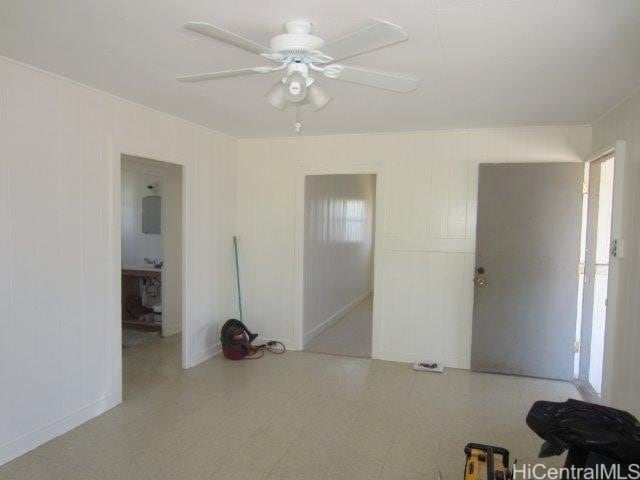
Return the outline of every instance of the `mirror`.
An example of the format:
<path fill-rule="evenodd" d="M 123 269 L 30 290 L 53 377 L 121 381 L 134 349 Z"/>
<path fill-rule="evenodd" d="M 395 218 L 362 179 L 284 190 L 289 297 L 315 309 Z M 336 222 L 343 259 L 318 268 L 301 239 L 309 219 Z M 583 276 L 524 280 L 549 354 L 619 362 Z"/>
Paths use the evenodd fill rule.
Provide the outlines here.
<path fill-rule="evenodd" d="M 142 233 L 149 234 L 161 234 L 161 197 L 157 195 L 153 195 L 151 196 L 142 197 Z"/>

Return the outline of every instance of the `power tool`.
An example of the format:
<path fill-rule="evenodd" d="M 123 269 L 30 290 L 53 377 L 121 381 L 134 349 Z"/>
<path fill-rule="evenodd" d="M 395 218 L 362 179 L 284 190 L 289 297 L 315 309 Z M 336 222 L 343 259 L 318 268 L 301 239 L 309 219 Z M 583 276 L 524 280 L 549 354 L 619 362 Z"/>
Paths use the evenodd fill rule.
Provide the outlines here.
<path fill-rule="evenodd" d="M 470 443 L 465 446 L 464 451 L 466 455 L 465 473 L 464 480 L 512 480 L 512 473 L 509 467 L 509 451 L 504 448 L 484 444 L 474 443 Z M 500 460 L 496 462 L 496 456 L 501 456 Z"/>

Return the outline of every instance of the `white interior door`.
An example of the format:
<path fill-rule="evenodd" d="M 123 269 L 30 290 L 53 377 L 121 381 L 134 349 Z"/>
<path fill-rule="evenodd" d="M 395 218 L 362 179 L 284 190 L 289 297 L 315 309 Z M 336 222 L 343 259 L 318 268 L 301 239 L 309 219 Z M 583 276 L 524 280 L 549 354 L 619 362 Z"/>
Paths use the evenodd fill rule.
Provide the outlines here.
<path fill-rule="evenodd" d="M 588 202 L 585 249 L 584 289 L 582 311 L 582 322 L 579 378 L 582 384 L 591 386 L 597 395 L 601 393 L 607 309 L 607 293 L 609 281 L 610 247 L 612 216 L 614 165 L 614 157 L 611 156 L 591 162 L 588 171 Z"/>

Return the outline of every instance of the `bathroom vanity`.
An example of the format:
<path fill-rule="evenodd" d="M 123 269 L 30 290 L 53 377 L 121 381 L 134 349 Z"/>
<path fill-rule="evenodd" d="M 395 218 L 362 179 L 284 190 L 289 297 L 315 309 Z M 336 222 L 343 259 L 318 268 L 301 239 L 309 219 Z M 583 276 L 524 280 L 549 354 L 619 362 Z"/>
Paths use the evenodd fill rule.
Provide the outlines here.
<path fill-rule="evenodd" d="M 141 280 L 148 279 L 155 279 L 161 283 L 162 272 L 160 268 L 146 267 L 128 267 L 122 267 L 122 320 L 123 328 L 127 328 L 144 331 L 162 331 L 162 322 L 157 320 L 149 320 L 154 317 L 152 309 L 144 306 L 142 302 L 141 293 Z M 155 315 L 156 319 L 162 317 L 159 315 Z"/>

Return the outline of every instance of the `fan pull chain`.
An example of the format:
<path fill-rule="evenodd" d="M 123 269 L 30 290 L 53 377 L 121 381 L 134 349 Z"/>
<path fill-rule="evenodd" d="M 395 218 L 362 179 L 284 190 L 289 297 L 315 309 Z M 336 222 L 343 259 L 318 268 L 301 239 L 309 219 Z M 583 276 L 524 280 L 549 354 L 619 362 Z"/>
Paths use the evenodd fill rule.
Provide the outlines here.
<path fill-rule="evenodd" d="M 296 106 L 296 120 L 294 126 L 296 134 L 300 135 L 301 133 L 302 124 L 300 120 L 300 110 L 299 106 Z"/>

